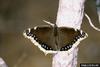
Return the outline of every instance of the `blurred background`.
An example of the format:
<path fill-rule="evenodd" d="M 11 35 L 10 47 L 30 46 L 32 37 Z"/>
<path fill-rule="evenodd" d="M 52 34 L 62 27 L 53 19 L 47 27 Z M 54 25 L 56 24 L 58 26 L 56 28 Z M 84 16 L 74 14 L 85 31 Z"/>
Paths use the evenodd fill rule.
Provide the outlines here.
<path fill-rule="evenodd" d="M 52 55 L 46 55 L 45 57 L 44 53 L 40 51 L 37 47 L 32 44 L 30 40 L 24 38 L 23 33 L 24 30 L 30 27 L 33 27 L 37 25 L 42 25 L 46 24 L 41 20 L 46 20 L 48 21 L 55 22 L 56 18 L 57 11 L 58 7 L 58 0 L 0 0 L 0 57 L 2 57 L 8 66 L 9 67 L 52 67 Z M 78 60 L 78 67 L 80 63 L 100 63 L 100 32 L 99 32 L 95 30 L 89 25 L 88 21 L 84 16 L 82 27 L 82 29 L 88 33 L 89 37 L 80 43 L 79 47 Z M 99 17 L 98 14 L 96 2 L 96 0 L 87 0 L 85 3 L 85 12 L 89 15 L 92 20 L 94 25 L 99 28 L 100 28 L 100 25 L 98 17 Z"/>

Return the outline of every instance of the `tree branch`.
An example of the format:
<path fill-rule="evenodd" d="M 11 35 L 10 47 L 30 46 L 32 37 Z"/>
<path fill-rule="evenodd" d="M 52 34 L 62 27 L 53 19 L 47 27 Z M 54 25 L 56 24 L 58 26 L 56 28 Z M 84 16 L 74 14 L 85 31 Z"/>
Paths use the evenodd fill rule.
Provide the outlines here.
<path fill-rule="evenodd" d="M 59 6 L 58 10 L 56 23 L 58 27 L 68 27 L 76 29 L 80 29 L 81 27 L 83 16 L 84 8 L 84 4 L 85 0 L 59 0 Z M 77 43 L 75 47 L 72 47 L 72 50 L 65 51 L 59 52 L 58 53 L 53 55 L 53 58 L 52 67 L 76 67 L 77 65 L 77 59 L 78 47 L 76 46 L 80 43 Z"/>

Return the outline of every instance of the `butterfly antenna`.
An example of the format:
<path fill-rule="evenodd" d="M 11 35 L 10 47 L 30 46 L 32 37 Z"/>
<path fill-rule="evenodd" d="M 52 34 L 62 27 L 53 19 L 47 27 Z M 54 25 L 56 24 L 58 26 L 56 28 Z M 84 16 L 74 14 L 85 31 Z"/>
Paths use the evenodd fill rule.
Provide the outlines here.
<path fill-rule="evenodd" d="M 44 22 L 52 26 L 53 28 L 54 26 L 54 24 L 48 21 L 44 20 L 43 19 Z"/>
<path fill-rule="evenodd" d="M 100 29 L 94 26 L 89 16 L 85 13 L 85 15 L 89 22 L 92 28 L 93 27 L 95 30 L 100 31 Z"/>

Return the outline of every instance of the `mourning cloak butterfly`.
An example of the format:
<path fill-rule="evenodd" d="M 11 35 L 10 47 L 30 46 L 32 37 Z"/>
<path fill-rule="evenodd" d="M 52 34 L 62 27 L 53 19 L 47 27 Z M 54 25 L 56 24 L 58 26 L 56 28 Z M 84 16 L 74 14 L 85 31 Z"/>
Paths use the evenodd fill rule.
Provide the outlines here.
<path fill-rule="evenodd" d="M 24 31 L 24 36 L 31 40 L 34 44 L 35 45 L 39 47 L 43 52 L 54 53 L 58 51 L 67 51 L 73 47 L 74 46 L 76 45 L 74 44 L 79 44 L 79 42 L 87 37 L 87 34 L 81 30 L 71 28 L 63 27 L 58 27 L 55 25 L 53 26 L 42 26 L 31 28 L 28 29 Z"/>

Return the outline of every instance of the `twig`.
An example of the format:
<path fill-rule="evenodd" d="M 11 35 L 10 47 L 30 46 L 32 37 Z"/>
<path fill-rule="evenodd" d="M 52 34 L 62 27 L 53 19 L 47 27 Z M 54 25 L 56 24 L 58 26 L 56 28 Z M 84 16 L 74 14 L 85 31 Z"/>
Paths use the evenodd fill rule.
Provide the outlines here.
<path fill-rule="evenodd" d="M 92 28 L 93 27 L 95 30 L 100 31 L 100 29 L 96 27 L 93 25 L 91 20 L 89 16 L 85 13 L 85 15 L 89 22 Z"/>

